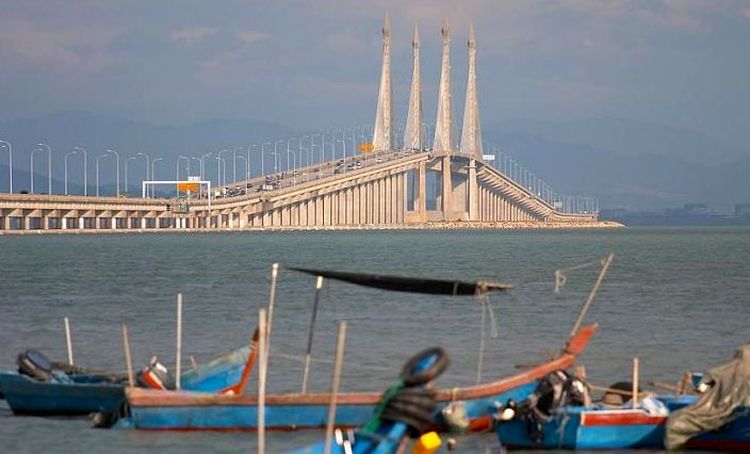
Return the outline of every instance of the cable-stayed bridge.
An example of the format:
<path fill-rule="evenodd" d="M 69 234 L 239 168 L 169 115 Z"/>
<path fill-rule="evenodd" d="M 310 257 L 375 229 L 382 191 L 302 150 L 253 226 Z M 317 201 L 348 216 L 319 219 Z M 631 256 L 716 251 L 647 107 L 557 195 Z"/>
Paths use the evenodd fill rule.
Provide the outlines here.
<path fill-rule="evenodd" d="M 27 194 L 0 194 L 0 232 L 27 231 L 92 231 L 174 229 L 324 228 L 372 226 L 378 227 L 419 225 L 430 222 L 508 222 L 576 224 L 596 222 L 598 208 L 594 198 L 576 199 L 575 203 L 558 196 L 544 183 L 516 167 L 493 166 L 485 153 L 480 126 L 476 63 L 477 48 L 474 30 L 470 27 L 468 43 L 468 78 L 461 135 L 455 138 L 451 101 L 450 29 L 446 21 L 442 28 L 442 58 L 437 115 L 433 137 L 428 137 L 423 116 L 419 33 L 415 26 L 412 42 L 413 58 L 412 84 L 406 123 L 400 138 L 395 127 L 391 91 L 390 26 L 387 16 L 383 28 L 383 58 L 376 113 L 371 143 L 360 145 L 362 153 L 326 161 L 322 159 L 282 172 L 210 187 L 210 183 L 179 182 L 188 194 L 170 199 L 150 197 L 151 182 L 144 182 L 141 198 Z"/>

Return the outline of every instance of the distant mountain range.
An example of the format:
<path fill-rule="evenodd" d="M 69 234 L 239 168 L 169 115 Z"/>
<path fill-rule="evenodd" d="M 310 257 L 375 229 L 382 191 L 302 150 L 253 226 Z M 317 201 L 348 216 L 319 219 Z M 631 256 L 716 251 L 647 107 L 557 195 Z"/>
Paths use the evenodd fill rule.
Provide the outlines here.
<path fill-rule="evenodd" d="M 736 203 L 750 203 L 750 150 L 738 148 L 693 131 L 637 121 L 602 118 L 561 123 L 519 120 L 483 127 L 485 140 L 511 156 L 561 192 L 599 197 L 601 207 L 619 207 L 634 210 L 658 210 L 691 202 L 707 203 L 716 208 L 725 209 Z M 29 189 L 29 154 L 37 142 L 45 142 L 53 148 L 53 192 L 60 193 L 63 188 L 63 155 L 79 144 L 87 148 L 89 193 L 94 191 L 96 157 L 109 148 L 121 153 L 121 173 L 127 158 L 142 150 L 153 158 L 160 156 L 166 161 L 157 164 L 160 178 L 173 178 L 178 155 L 199 156 L 210 151 L 215 153 L 223 147 L 247 146 L 302 135 L 300 131 L 278 124 L 256 121 L 217 120 L 177 126 L 161 126 L 78 112 L 66 112 L 0 123 L 0 138 L 10 141 L 14 148 L 14 190 Z M 47 190 L 46 153 L 35 153 L 35 188 L 39 193 Z M 82 192 L 81 162 L 78 157 L 71 157 L 69 171 L 70 192 Z M 114 192 L 114 174 L 111 159 L 101 161 L 101 193 Z M 131 192 L 141 190 L 132 183 L 143 178 L 143 161 L 130 162 Z M 0 151 L 0 191 L 7 191 L 7 153 Z M 256 151 L 251 157 L 251 167 L 258 170 L 261 158 Z M 273 163 L 267 146 L 265 168 L 270 169 Z M 211 162 L 206 165 L 214 175 L 217 163 Z M 231 180 L 231 157 L 227 162 L 227 170 Z M 193 174 L 197 174 L 197 161 L 192 161 Z"/>

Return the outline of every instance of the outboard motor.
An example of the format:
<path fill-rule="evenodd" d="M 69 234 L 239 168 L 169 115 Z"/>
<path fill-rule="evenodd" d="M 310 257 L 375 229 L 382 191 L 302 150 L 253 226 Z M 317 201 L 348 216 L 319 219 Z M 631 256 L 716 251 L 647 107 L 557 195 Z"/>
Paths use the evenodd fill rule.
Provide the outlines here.
<path fill-rule="evenodd" d="M 501 422 L 519 418 L 525 422 L 530 437 L 539 444 L 544 438 L 543 423 L 550 420 L 555 410 L 567 405 L 574 405 L 579 406 L 584 405 L 587 386 L 583 381 L 570 375 L 565 370 L 558 370 L 546 376 L 540 380 L 536 388 L 529 398 L 519 404 L 511 399 L 503 406 L 498 409 L 496 418 Z"/>
<path fill-rule="evenodd" d="M 175 389 L 175 385 L 174 380 L 165 366 L 159 362 L 157 357 L 153 356 L 149 362 L 149 365 L 138 373 L 136 379 L 137 385 L 140 387 L 156 389 L 169 390 Z"/>
<path fill-rule="evenodd" d="M 53 367 L 51 361 L 43 354 L 36 350 L 30 349 L 19 354 L 17 358 L 18 370 L 20 373 L 41 381 L 50 381 L 54 376 L 52 371 Z"/>

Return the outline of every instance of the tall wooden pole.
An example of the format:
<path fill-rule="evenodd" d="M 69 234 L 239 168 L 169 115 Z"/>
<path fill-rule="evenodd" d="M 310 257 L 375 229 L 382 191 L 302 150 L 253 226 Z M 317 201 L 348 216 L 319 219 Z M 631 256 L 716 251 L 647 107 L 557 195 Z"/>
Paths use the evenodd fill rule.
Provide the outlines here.
<path fill-rule="evenodd" d="M 333 373 L 329 407 L 327 421 L 324 453 L 330 453 L 335 423 L 337 400 L 337 396 L 340 384 L 340 380 L 342 371 L 343 363 L 344 350 L 346 338 L 346 321 L 341 321 L 338 328 L 336 354 Z"/>
<path fill-rule="evenodd" d="M 181 368 L 182 346 L 182 310 L 183 302 L 182 293 L 178 293 L 177 298 L 177 323 L 176 348 L 175 387 L 178 391 L 181 387 Z"/>

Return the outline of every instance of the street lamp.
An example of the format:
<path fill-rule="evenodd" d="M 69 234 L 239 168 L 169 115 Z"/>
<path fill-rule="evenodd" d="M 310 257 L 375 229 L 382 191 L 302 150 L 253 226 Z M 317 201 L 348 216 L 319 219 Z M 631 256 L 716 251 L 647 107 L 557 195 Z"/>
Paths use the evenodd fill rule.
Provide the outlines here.
<path fill-rule="evenodd" d="M 200 175 L 199 175 L 202 180 L 201 162 L 201 159 L 198 157 L 190 157 L 191 162 L 193 160 L 194 160 L 198 161 L 199 171 Z"/>
<path fill-rule="evenodd" d="M 287 147 L 287 164 L 286 168 L 288 172 L 289 166 L 289 159 L 290 147 L 290 143 L 295 140 L 299 141 L 298 142 L 298 147 L 300 140 L 296 137 L 292 137 L 288 139 L 287 139 L 286 143 Z"/>
<path fill-rule="evenodd" d="M 48 194 L 52 195 L 51 184 L 52 179 L 51 170 L 51 147 L 48 145 L 44 143 L 38 143 L 37 146 L 38 147 L 42 148 L 43 147 L 47 149 L 48 153 Z M 32 177 L 33 175 L 33 168 L 32 170 Z"/>
<path fill-rule="evenodd" d="M 274 153 L 273 151 L 274 159 L 274 173 L 278 173 L 278 154 L 277 147 L 279 143 L 283 144 L 284 142 L 283 140 L 279 140 L 274 143 Z M 287 171 L 288 169 L 288 162 L 287 164 Z"/>
<path fill-rule="evenodd" d="M 186 162 L 186 171 L 188 176 L 189 176 L 190 170 L 190 158 L 186 156 L 182 155 L 179 155 L 176 162 L 176 175 L 175 179 L 180 181 L 179 169 L 180 171 L 180 164 L 181 160 L 185 160 Z"/>
<path fill-rule="evenodd" d="M 235 157 L 238 159 L 240 159 L 245 161 L 245 180 L 248 180 L 250 179 L 249 172 L 249 162 L 245 156 L 239 155 Z M 247 185 L 247 181 L 246 182 Z"/>
<path fill-rule="evenodd" d="M 222 186 L 222 182 L 221 177 L 223 172 L 224 178 L 224 184 L 226 184 L 226 160 L 220 156 L 219 152 L 216 157 L 217 163 L 217 186 Z"/>
<path fill-rule="evenodd" d="M 117 197 L 121 196 L 120 195 L 120 175 L 119 171 L 120 159 L 119 153 L 113 150 L 107 148 L 106 153 L 110 153 L 114 155 L 115 156 L 116 164 L 116 185 Z"/>
<path fill-rule="evenodd" d="M 12 153 L 12 147 L 9 141 L 4 140 L 0 140 L 0 147 L 7 147 L 9 155 L 9 193 L 12 194 L 13 192 L 13 176 Z"/>
<path fill-rule="evenodd" d="M 79 154 L 80 147 L 75 147 L 73 150 L 65 154 L 64 159 L 64 193 L 67 197 L 68 193 L 68 160 L 71 155 Z M 84 169 L 85 172 L 85 166 Z"/>
<path fill-rule="evenodd" d="M 156 163 L 164 160 L 163 157 L 157 157 L 159 158 L 154 158 L 151 162 L 151 178 L 153 181 L 157 181 L 155 170 L 156 170 Z M 155 198 L 155 188 L 152 184 L 151 189 L 151 196 Z"/>
<path fill-rule="evenodd" d="M 220 150 L 217 154 L 217 159 L 220 159 L 220 162 L 222 162 L 222 174 L 219 174 L 218 166 L 217 169 L 217 173 L 220 177 L 223 173 L 223 184 L 226 185 L 226 163 L 225 158 L 222 157 L 222 153 L 229 153 L 228 149 L 225 148 Z M 222 186 L 222 182 L 220 178 L 217 184 Z"/>
<path fill-rule="evenodd" d="M 289 155 L 291 152 L 293 159 L 293 172 L 292 177 L 293 175 L 292 181 L 293 179 L 293 185 L 296 185 L 296 164 L 297 166 L 296 158 L 296 154 L 291 150 L 287 150 L 287 163 L 289 159 Z"/>
<path fill-rule="evenodd" d="M 30 182 L 31 184 L 30 191 L 33 195 L 34 191 L 34 153 L 38 151 L 42 151 L 42 144 L 37 144 L 35 149 L 32 150 L 30 157 Z M 51 159 L 51 153 L 48 147 L 48 163 Z M 51 179 L 50 181 L 50 187 L 51 185 Z M 48 192 L 49 190 L 51 188 L 48 188 Z"/>
<path fill-rule="evenodd" d="M 302 165 L 302 157 L 301 150 L 304 149 L 308 150 L 306 154 L 306 160 L 305 162 L 307 166 L 309 166 L 309 148 L 310 147 L 306 148 L 302 146 L 304 140 L 306 140 L 306 139 L 311 143 L 310 137 L 309 135 L 305 135 L 300 138 L 298 146 L 298 151 L 300 152 L 299 159 L 300 163 L 300 167 L 304 167 Z"/>
<path fill-rule="evenodd" d="M 200 159 L 201 163 L 200 168 L 201 179 L 205 179 L 205 159 L 213 154 L 212 153 L 212 152 L 205 153 L 207 154 L 202 155 Z"/>
<path fill-rule="evenodd" d="M 130 157 L 126 160 L 125 167 L 125 193 L 129 195 L 128 176 L 128 168 L 129 162 L 138 158 L 139 157 L 144 157 L 146 160 L 146 175 L 145 179 L 148 180 L 148 170 L 149 164 L 147 155 L 142 152 L 139 152 L 135 155 Z"/>
<path fill-rule="evenodd" d="M 270 142 L 266 142 L 261 145 L 261 176 L 265 176 L 264 161 L 264 149 L 267 144 L 270 147 L 272 144 Z M 254 145 L 255 148 L 258 145 Z"/>
<path fill-rule="evenodd" d="M 105 158 L 109 156 L 108 152 L 103 154 L 99 155 L 96 160 L 96 196 L 99 197 L 100 195 L 99 172 L 99 163 L 102 158 Z"/>

